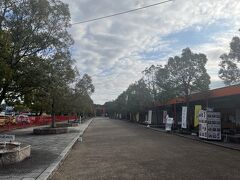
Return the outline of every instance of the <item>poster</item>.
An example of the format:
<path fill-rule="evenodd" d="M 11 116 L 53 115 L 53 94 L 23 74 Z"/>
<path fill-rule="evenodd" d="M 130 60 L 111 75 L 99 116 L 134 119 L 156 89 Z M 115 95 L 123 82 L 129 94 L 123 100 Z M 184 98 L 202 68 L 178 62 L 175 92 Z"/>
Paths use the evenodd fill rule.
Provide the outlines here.
<path fill-rule="evenodd" d="M 206 116 L 207 112 L 208 111 L 201 110 L 200 109 L 198 118 L 199 120 L 199 137 L 202 138 L 207 139 L 207 114 Z"/>
<path fill-rule="evenodd" d="M 167 118 L 167 111 L 163 111 L 163 124 L 166 124 Z"/>
<path fill-rule="evenodd" d="M 165 130 L 167 131 L 171 131 L 172 126 L 173 122 L 173 118 L 169 118 L 169 116 L 166 121 Z"/>
<path fill-rule="evenodd" d="M 187 128 L 187 108 L 188 107 L 184 106 L 182 108 L 182 123 L 181 127 L 183 128 Z"/>
<path fill-rule="evenodd" d="M 207 129 L 208 133 L 208 139 L 215 140 L 221 140 L 221 117 L 220 119 L 221 115 L 220 112 L 207 112 L 207 121 L 208 125 Z"/>
<path fill-rule="evenodd" d="M 197 127 L 199 124 L 199 118 L 198 120 L 199 113 L 202 108 L 202 106 L 200 105 L 195 105 L 195 109 L 194 120 L 194 127 Z"/>
<path fill-rule="evenodd" d="M 201 110 L 199 114 L 199 137 L 202 138 L 212 140 L 221 140 L 221 120 L 220 116 L 221 116 L 220 112 L 213 112 L 203 111 Z"/>

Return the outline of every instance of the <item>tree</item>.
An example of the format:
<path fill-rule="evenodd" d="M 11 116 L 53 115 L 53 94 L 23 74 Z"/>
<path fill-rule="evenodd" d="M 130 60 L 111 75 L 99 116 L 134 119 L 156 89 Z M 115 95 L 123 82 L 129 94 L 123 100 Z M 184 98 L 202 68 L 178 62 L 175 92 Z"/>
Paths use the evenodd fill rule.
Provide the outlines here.
<path fill-rule="evenodd" d="M 219 73 L 219 77 L 224 81 L 225 85 L 229 85 L 238 84 L 240 83 L 240 38 L 238 37 L 233 37 L 231 42 L 230 45 L 230 51 L 228 54 L 224 54 L 220 56 L 221 60 L 220 65 L 219 63 L 220 68 Z"/>
<path fill-rule="evenodd" d="M 144 74 L 144 79 L 151 94 L 154 102 L 156 101 L 157 96 L 156 81 L 156 73 L 158 69 L 159 68 L 153 65 L 149 66 L 151 67 L 145 69 L 142 73 Z"/>
<path fill-rule="evenodd" d="M 114 116 L 114 114 L 121 114 L 126 117 L 129 114 L 133 115 L 131 119 L 132 120 L 134 120 L 136 114 L 145 111 L 146 109 L 147 108 L 151 106 L 153 101 L 151 94 L 151 93 L 148 88 L 147 85 L 143 79 L 140 79 L 140 80 L 130 85 L 127 90 L 120 94 L 116 100 L 111 102 L 107 102 L 105 103 L 107 110 L 107 111 L 110 116 Z"/>
<path fill-rule="evenodd" d="M 20 79 L 21 77 L 18 73 L 23 71 L 23 64 L 26 64 L 26 61 L 30 61 L 33 68 L 35 61 L 32 59 L 52 59 L 57 53 L 68 54 L 69 47 L 73 42 L 67 30 L 70 26 L 70 13 L 67 5 L 57 0 L 53 1 L 43 0 L 2 0 L 0 3 L 0 51 L 1 55 L 0 64 L 1 69 L 0 78 L 0 104 L 4 98 L 5 99 L 9 92 L 20 93 L 24 92 L 18 92 L 19 85 L 24 88 L 26 84 L 19 84 Z M 37 77 L 32 75 L 32 79 Z"/>
<path fill-rule="evenodd" d="M 95 88 L 92 82 L 92 78 L 87 74 L 84 74 L 80 79 L 80 76 L 76 79 L 75 86 L 72 93 L 71 99 L 71 103 L 72 107 L 71 107 L 75 112 L 76 113 L 84 115 L 89 114 L 93 114 L 93 102 L 90 97 L 92 93 L 94 93 Z"/>
<path fill-rule="evenodd" d="M 205 67 L 206 63 L 207 63 L 207 59 L 206 55 L 200 53 L 198 54 L 194 53 L 188 48 L 182 50 L 182 55 L 169 58 L 168 62 L 166 66 L 166 67 L 169 72 L 169 81 L 174 84 L 174 89 L 176 93 L 177 96 L 184 96 L 186 100 L 187 104 L 188 107 L 189 105 L 190 95 L 193 93 L 197 92 L 206 91 L 209 89 L 210 80 L 210 76 L 209 76 Z M 189 123 L 187 124 L 193 123 L 188 119 Z"/>
<path fill-rule="evenodd" d="M 151 96 L 151 94 L 148 88 L 147 89 L 147 85 L 142 78 L 140 80 L 133 84 L 129 86 L 129 87 L 127 90 L 128 97 L 127 106 L 130 112 L 134 115 L 136 115 L 136 113 L 141 112 L 146 110 L 146 108 L 150 107 L 152 104 L 153 100 Z"/>
<path fill-rule="evenodd" d="M 190 49 L 186 48 L 187 49 L 183 49 L 181 57 L 177 56 L 169 58 L 168 62 L 166 67 L 169 72 L 170 77 L 169 79 L 175 86 L 177 95 L 181 95 L 185 96 L 187 100 L 189 99 L 189 95 L 195 92 L 197 92 L 204 91 L 209 89 L 210 80 L 210 76 L 209 76 L 205 67 L 206 63 L 207 63 L 207 59 L 206 55 L 202 54 L 198 54 L 192 53 Z"/>
<path fill-rule="evenodd" d="M 165 65 L 164 67 L 160 65 L 160 66 L 157 67 L 157 70 L 155 74 L 157 94 L 157 100 L 163 104 L 167 102 L 170 99 L 175 97 L 176 95 L 176 88 L 174 82 L 170 81 L 170 73 Z"/>
<path fill-rule="evenodd" d="M 75 90 L 79 93 L 83 95 L 92 95 L 90 94 L 94 93 L 95 89 L 93 84 L 92 83 L 92 79 L 88 74 L 84 74 L 82 78 L 76 83 Z"/>

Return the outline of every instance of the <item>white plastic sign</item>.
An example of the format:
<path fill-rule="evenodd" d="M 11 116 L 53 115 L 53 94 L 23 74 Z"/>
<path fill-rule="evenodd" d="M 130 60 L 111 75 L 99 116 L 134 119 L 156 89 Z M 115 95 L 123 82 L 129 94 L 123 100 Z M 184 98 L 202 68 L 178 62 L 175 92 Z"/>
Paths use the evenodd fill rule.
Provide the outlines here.
<path fill-rule="evenodd" d="M 171 131 L 172 126 L 173 122 L 173 118 L 169 118 L 168 116 L 166 123 L 165 130 L 167 131 Z"/>
<path fill-rule="evenodd" d="M 5 135 L 0 135 L 0 142 L 10 142 L 15 141 L 15 135 L 9 135 L 3 134 Z"/>

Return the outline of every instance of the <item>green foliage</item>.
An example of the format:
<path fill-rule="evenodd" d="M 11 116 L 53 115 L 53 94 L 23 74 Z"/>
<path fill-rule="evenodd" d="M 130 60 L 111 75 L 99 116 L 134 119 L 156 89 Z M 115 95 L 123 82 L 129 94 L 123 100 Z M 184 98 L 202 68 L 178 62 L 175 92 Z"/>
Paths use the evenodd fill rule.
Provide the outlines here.
<path fill-rule="evenodd" d="M 238 37 L 233 37 L 233 38 L 230 44 L 230 51 L 228 54 L 224 54 L 220 56 L 221 60 L 220 65 L 219 63 L 220 68 L 219 73 L 219 77 L 224 81 L 225 85 L 231 85 L 240 83 L 240 38 Z"/>
<path fill-rule="evenodd" d="M 17 92 L 20 84 L 22 90 L 23 89 L 30 84 L 20 83 L 26 77 L 19 76 L 19 72 L 23 74 L 28 61 L 30 67 L 35 67 L 35 59 L 51 59 L 58 54 L 68 54 L 69 48 L 73 41 L 67 31 L 67 30 L 70 25 L 70 14 L 68 8 L 68 6 L 60 1 L 34 0 L 21 0 L 17 1 L 13 0 L 4 0 L 0 2 L 0 37 L 1 41 L 0 46 L 1 60 L 0 64 L 1 68 L 0 79 L 0 103 L 7 96 L 9 92 L 17 94 L 21 93 L 23 96 L 23 91 Z M 39 77 L 31 76 L 32 79 Z"/>
<path fill-rule="evenodd" d="M 90 96 L 94 91 L 94 87 L 92 83 L 91 77 L 86 74 L 78 81 L 79 78 L 77 70 L 73 66 L 74 61 L 71 58 L 69 48 L 74 43 L 67 29 L 70 27 L 70 13 L 67 5 L 58 0 L 4 0 L 0 2 L 0 94 L 0 104 L 4 98 L 8 104 L 14 104 L 18 109 L 29 108 L 39 114 L 45 112 L 55 114 L 77 112 L 93 112 L 92 107 L 93 103 Z"/>
<path fill-rule="evenodd" d="M 156 79 L 156 73 L 158 69 L 159 68 L 153 65 L 149 66 L 151 67 L 145 69 L 142 73 L 144 74 L 144 78 L 145 82 L 146 83 L 149 90 L 152 96 L 154 102 L 155 101 L 157 100 L 157 94 Z"/>
<path fill-rule="evenodd" d="M 170 99 L 175 97 L 176 95 L 176 90 L 174 82 L 170 81 L 170 73 L 167 68 L 160 65 L 160 66 L 157 67 L 157 70 L 155 74 L 156 78 L 157 97 L 157 99 L 160 103 L 164 104 L 165 103 Z"/>
<path fill-rule="evenodd" d="M 94 88 L 95 90 L 91 77 L 87 74 L 85 74 L 81 77 L 76 78 L 76 80 L 74 88 L 71 93 L 71 99 L 70 97 L 71 103 L 70 101 L 71 107 L 71 109 L 75 112 L 79 114 L 85 115 L 88 114 L 94 114 L 93 102 L 90 97 L 91 94 L 94 93 Z"/>
<path fill-rule="evenodd" d="M 131 112 L 135 114 L 135 113 L 143 111 L 148 107 L 152 105 L 152 98 L 149 89 L 148 89 L 146 84 L 143 79 L 140 79 L 139 81 L 129 86 L 129 87 L 126 92 L 126 93 L 128 97 L 126 104 L 127 104 L 127 109 Z"/>
<path fill-rule="evenodd" d="M 114 101 L 110 102 L 106 102 L 105 104 L 107 111 L 107 112 L 110 116 L 114 116 L 114 114 L 119 113 L 121 113 L 123 115 L 127 115 L 127 113 L 132 113 L 130 114 L 134 115 L 139 112 L 143 111 L 147 108 L 151 106 L 153 101 L 151 94 L 151 93 L 148 88 L 147 85 L 143 79 L 140 79 L 140 80 L 129 86 L 128 89 L 118 96 L 118 98 Z"/>
<path fill-rule="evenodd" d="M 173 86 L 173 88 L 178 96 L 184 96 L 188 99 L 189 95 L 195 92 L 205 91 L 209 89 L 210 80 L 210 76 L 209 76 L 205 67 L 206 63 L 207 63 L 207 59 L 206 55 L 202 54 L 198 54 L 192 53 L 192 51 L 188 48 L 184 49 L 183 49 L 181 57 L 177 56 L 169 58 L 168 62 L 166 66 L 166 67 L 169 72 L 169 81 Z"/>
<path fill-rule="evenodd" d="M 84 74 L 82 78 L 77 82 L 75 88 L 78 93 L 85 95 L 91 95 L 95 90 L 94 86 L 93 86 L 91 77 L 87 74 Z"/>

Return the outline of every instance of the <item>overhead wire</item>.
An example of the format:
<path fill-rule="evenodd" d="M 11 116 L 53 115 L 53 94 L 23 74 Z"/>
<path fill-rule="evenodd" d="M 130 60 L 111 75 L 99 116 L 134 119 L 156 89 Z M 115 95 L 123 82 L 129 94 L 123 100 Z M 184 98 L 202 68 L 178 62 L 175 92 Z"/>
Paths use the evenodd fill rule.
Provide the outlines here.
<path fill-rule="evenodd" d="M 73 23 L 70 25 L 76 25 L 86 23 L 100 20 L 112 17 L 117 16 L 124 14 L 125 14 L 137 11 L 148 8 L 155 6 L 156 6 L 170 2 L 174 1 L 172 0 L 168 0 L 164 1 L 148 5 L 133 9 L 129 10 L 116 13 L 104 16 L 102 16 L 95 18 L 86 20 Z"/>

